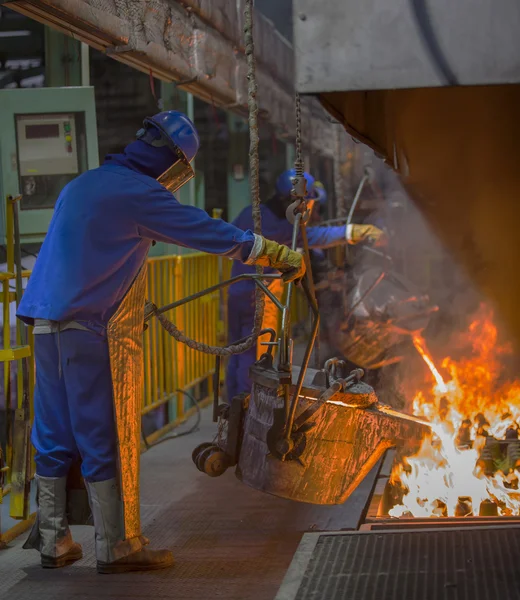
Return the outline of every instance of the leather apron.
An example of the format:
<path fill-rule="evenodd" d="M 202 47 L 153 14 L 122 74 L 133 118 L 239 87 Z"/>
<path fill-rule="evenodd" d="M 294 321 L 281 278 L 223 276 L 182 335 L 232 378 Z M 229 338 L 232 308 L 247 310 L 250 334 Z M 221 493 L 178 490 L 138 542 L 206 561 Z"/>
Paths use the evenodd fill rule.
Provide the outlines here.
<path fill-rule="evenodd" d="M 146 263 L 141 270 L 115 313 L 108 323 L 107 332 L 112 380 L 115 418 L 118 444 L 120 488 L 124 520 L 124 539 L 129 540 L 141 535 L 140 520 L 140 495 L 139 484 L 141 417 L 144 385 L 143 342 L 144 313 L 146 290 Z"/>

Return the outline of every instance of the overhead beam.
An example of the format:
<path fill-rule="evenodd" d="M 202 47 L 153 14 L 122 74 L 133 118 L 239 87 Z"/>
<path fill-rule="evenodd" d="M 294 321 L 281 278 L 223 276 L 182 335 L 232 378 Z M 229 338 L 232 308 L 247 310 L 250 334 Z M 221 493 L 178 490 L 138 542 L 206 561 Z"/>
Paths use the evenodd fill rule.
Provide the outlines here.
<path fill-rule="evenodd" d="M 167 0 L 149 0 L 145 2 L 130 0 L 17 0 L 8 3 L 10 8 L 86 43 L 120 61 L 166 82 L 175 82 L 178 86 L 212 104 L 243 114 L 247 108 L 247 87 L 245 57 L 243 50 L 243 0 L 214 0 L 207 2 L 188 0 L 183 4 Z M 293 54 L 291 46 L 278 34 L 270 21 L 256 11 L 255 22 L 255 50 L 257 54 L 258 100 L 261 113 L 280 135 L 293 138 L 295 134 L 295 122 L 293 92 Z M 316 152 L 326 155 L 334 155 L 334 127 L 324 116 L 324 111 L 310 98 L 305 104 L 302 114 L 307 147 Z"/>

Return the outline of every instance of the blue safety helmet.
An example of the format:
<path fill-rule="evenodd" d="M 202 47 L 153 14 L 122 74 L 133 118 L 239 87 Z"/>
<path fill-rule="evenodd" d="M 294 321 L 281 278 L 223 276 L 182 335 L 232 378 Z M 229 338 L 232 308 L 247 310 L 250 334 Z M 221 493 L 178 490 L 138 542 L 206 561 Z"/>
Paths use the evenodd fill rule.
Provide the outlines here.
<path fill-rule="evenodd" d="M 191 162 L 197 153 L 200 145 L 199 137 L 194 124 L 186 115 L 178 111 L 171 110 L 159 113 L 152 117 L 144 119 L 143 128 L 138 131 L 136 137 L 148 144 L 157 147 L 163 145 L 168 145 L 176 155 L 180 151 L 187 160 Z"/>
<path fill-rule="evenodd" d="M 173 193 L 195 176 L 191 163 L 198 151 L 200 143 L 198 134 L 194 125 L 190 119 L 180 111 L 164 111 L 143 121 L 143 127 L 136 134 L 137 139 L 153 147 L 167 147 L 172 151 L 173 157 L 172 165 L 156 180 Z"/>
<path fill-rule="evenodd" d="M 276 182 L 276 192 L 283 197 L 290 197 L 293 186 L 292 180 L 296 175 L 295 169 L 291 169 L 282 173 L 278 178 Z M 307 188 L 307 198 L 313 198 L 315 193 L 314 187 L 315 179 L 309 173 L 305 172 L 304 176 L 306 180 Z"/>

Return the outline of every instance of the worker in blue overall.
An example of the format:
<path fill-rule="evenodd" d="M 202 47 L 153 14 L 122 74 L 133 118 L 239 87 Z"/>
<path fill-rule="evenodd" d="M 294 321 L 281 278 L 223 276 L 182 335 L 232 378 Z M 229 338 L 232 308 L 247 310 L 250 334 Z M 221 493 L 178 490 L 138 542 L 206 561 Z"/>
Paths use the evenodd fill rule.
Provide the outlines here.
<path fill-rule="evenodd" d="M 286 218 L 286 210 L 294 200 L 291 195 L 295 170 L 284 171 L 277 179 L 275 195 L 261 205 L 262 228 L 267 237 L 285 245 L 290 245 L 292 241 L 293 227 Z M 308 247 L 316 249 L 325 249 L 348 243 L 355 244 L 364 241 L 375 243 L 382 241 L 383 232 L 372 225 L 345 225 L 330 227 L 307 227 Z M 236 284 L 229 289 L 228 302 L 228 314 L 233 316 L 228 321 L 228 339 L 230 342 L 248 336 L 253 328 L 254 312 L 255 283 L 249 280 L 245 280 Z M 251 381 L 249 375 L 249 369 L 265 350 L 262 345 L 263 340 L 259 338 L 257 346 L 242 354 L 233 356 L 229 359 L 226 379 L 227 397 L 229 403 L 235 395 L 251 391 Z M 266 297 L 264 316 L 262 327 L 277 329 L 279 309 Z M 251 207 L 246 207 L 232 223 L 240 229 L 250 229 L 253 223 Z M 320 200 L 320 192 L 315 190 L 315 181 L 312 175 L 305 173 L 307 197 L 311 201 Z M 232 270 L 232 276 L 254 272 L 254 268 L 248 265 L 235 263 Z M 270 283 L 270 289 L 277 298 L 282 299 L 283 287 L 275 280 Z"/>
<path fill-rule="evenodd" d="M 174 563 L 170 550 L 150 550 L 140 528 L 139 491 L 140 419 L 143 388 L 143 336 L 146 280 L 146 259 L 153 239 L 231 258 L 250 265 L 258 264 L 280 270 L 287 281 L 302 276 L 305 270 L 301 256 L 285 247 L 228 223 L 210 218 L 205 211 L 179 203 L 173 194 L 194 175 L 191 165 L 200 145 L 195 125 L 181 112 L 167 111 L 145 120 L 143 128 L 121 154 L 108 155 L 101 167 L 84 173 L 64 187 L 58 199 L 49 229 L 18 311 L 18 317 L 34 327 L 36 371 L 32 440 L 35 450 L 38 509 L 37 520 L 25 546 L 40 550 L 42 567 L 60 567 L 82 558 L 82 548 L 72 539 L 68 521 L 72 499 L 67 493 L 67 478 L 73 465 L 81 458 L 81 471 L 86 487 L 95 530 L 95 544 L 98 572 L 107 573 L 164 568 Z"/>

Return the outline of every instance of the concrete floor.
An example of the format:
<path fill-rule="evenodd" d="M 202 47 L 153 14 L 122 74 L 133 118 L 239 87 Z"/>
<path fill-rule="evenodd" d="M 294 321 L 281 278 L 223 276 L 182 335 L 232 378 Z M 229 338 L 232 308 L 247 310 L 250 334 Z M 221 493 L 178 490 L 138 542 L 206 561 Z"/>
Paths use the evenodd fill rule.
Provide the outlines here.
<path fill-rule="evenodd" d="M 304 532 L 355 528 L 369 494 L 373 477 L 369 477 L 345 505 L 334 507 L 316 507 L 295 503 L 257 492 L 240 483 L 230 470 L 220 478 L 212 479 L 198 472 L 191 461 L 191 452 L 198 443 L 211 440 L 216 428 L 210 420 L 210 412 L 205 410 L 199 431 L 185 437 L 163 443 L 142 456 L 142 503 L 143 533 L 150 538 L 154 547 L 168 547 L 174 551 L 177 563 L 172 569 L 160 572 L 102 576 L 96 575 L 92 528 L 80 527 L 73 530 L 76 540 L 83 544 L 84 558 L 73 566 L 57 570 L 40 569 L 38 554 L 34 551 L 23 551 L 22 546 L 25 535 L 0 552 L 0 600 L 92 599 L 124 598 L 130 600 L 154 599 L 199 600 L 222 598 L 229 600 L 270 600 L 274 598 Z"/>

